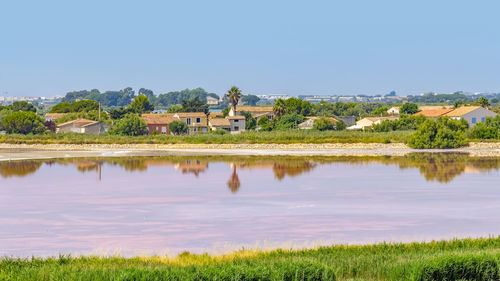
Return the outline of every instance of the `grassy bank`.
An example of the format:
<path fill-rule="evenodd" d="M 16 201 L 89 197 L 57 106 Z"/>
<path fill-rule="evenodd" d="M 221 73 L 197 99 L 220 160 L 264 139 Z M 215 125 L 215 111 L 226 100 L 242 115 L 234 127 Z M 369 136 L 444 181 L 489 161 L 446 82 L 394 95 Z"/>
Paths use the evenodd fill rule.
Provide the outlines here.
<path fill-rule="evenodd" d="M 346 131 L 326 131 L 290 130 L 288 131 L 281 131 L 261 132 L 251 131 L 233 135 L 229 134 L 222 135 L 216 134 L 200 134 L 181 136 L 139 136 L 135 137 L 125 136 L 105 135 L 97 136 L 78 134 L 59 134 L 37 135 L 16 135 L 16 134 L 1 136 L 0 142 L 15 144 L 180 144 L 184 143 L 189 144 L 262 144 L 273 143 L 278 144 L 305 143 L 405 143 L 412 131 L 374 132 Z"/>
<path fill-rule="evenodd" d="M 333 280 L 332 271 L 338 280 L 441 280 L 439 279 L 422 279 L 422 274 L 431 274 L 444 265 L 445 275 L 456 269 L 471 268 L 467 271 L 485 269 L 490 275 L 489 279 L 472 279 L 476 280 L 499 280 L 491 278 L 492 271 L 497 277 L 498 273 L 491 269 L 500 262 L 500 236 L 499 238 L 454 240 L 425 243 L 393 244 L 382 244 L 362 246 L 336 246 L 297 251 L 277 250 L 266 252 L 245 250 L 222 256 L 196 255 L 185 253 L 176 257 L 124 258 L 114 257 L 110 258 L 88 257 L 73 258 L 65 257 L 46 259 L 38 259 L 22 260 L 6 258 L 0 262 L 0 280 Z"/>

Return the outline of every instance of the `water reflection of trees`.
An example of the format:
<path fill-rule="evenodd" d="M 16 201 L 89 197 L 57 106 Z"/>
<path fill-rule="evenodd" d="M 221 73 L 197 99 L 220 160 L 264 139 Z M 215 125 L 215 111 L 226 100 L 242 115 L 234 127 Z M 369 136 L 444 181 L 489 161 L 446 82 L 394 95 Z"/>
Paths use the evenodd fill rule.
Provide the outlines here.
<path fill-rule="evenodd" d="M 16 176 L 20 177 L 35 173 L 43 164 L 50 165 L 58 165 L 75 166 L 81 173 L 94 172 L 100 172 L 103 165 L 120 167 L 129 172 L 140 172 L 152 167 L 172 167 L 184 174 L 191 174 L 197 177 L 209 168 L 209 164 L 215 162 L 221 162 L 230 164 L 231 168 L 227 185 L 232 192 L 237 192 L 241 185 L 237 171 L 247 169 L 265 169 L 272 170 L 276 179 L 281 180 L 287 177 L 294 177 L 310 172 L 320 165 L 334 163 L 345 163 L 351 165 L 367 165 L 375 163 L 380 163 L 386 165 L 397 165 L 402 169 L 417 168 L 427 181 L 437 181 L 443 183 L 448 183 L 462 173 L 480 173 L 500 169 L 500 157 L 471 157 L 465 153 L 411 153 L 404 156 L 393 157 L 385 156 L 381 157 L 321 156 L 306 157 L 294 156 L 276 156 L 272 157 L 252 156 L 184 156 L 154 157 L 93 158 L 70 158 L 46 160 L 14 161 L 0 162 L 0 175 L 4 178 Z"/>

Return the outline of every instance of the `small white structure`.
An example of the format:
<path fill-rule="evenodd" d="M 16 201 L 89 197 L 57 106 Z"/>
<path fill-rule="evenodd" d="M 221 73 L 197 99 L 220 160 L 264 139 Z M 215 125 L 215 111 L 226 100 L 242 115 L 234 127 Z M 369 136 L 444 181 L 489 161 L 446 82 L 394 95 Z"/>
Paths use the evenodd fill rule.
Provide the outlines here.
<path fill-rule="evenodd" d="M 400 107 L 391 107 L 391 108 L 387 110 L 387 113 L 390 115 L 399 115 L 400 113 Z"/>
<path fill-rule="evenodd" d="M 217 105 L 219 104 L 219 100 L 210 96 L 207 96 L 206 99 L 207 104 L 210 105 Z"/>
<path fill-rule="evenodd" d="M 484 123 L 487 116 L 488 117 L 493 117 L 497 115 L 496 113 L 489 110 L 480 106 L 464 106 L 456 109 L 444 115 L 449 117 L 453 119 L 462 119 L 466 120 L 471 127 L 480 122 Z"/>

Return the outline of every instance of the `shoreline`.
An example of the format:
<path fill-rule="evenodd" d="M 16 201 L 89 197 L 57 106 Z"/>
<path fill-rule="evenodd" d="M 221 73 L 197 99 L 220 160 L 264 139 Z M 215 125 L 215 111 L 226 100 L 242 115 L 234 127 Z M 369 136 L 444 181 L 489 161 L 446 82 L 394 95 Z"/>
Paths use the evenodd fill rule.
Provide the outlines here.
<path fill-rule="evenodd" d="M 474 157 L 500 157 L 500 141 L 491 143 L 471 143 L 468 147 L 456 149 L 412 149 L 402 143 L 391 143 L 387 144 L 377 143 L 352 143 L 348 144 L 340 143 L 313 144 L 309 143 L 283 144 L 84 144 L 12 144 L 0 143 L 0 161 L 84 157 L 119 157 L 142 156 L 215 156 L 221 155 L 232 156 L 403 156 L 410 153 L 451 153 L 466 153 Z"/>

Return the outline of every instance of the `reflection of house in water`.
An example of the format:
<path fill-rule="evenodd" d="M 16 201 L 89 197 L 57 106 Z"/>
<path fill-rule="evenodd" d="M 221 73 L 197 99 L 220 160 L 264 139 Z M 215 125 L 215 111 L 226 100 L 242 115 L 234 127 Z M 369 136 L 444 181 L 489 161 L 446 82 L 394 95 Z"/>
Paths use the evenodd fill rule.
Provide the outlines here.
<path fill-rule="evenodd" d="M 15 176 L 19 177 L 23 177 L 36 172 L 41 166 L 43 162 L 37 161 L 5 161 L 0 163 L 0 175 L 4 178 L 15 177 Z"/>
<path fill-rule="evenodd" d="M 315 168 L 318 165 L 312 161 L 306 160 L 296 159 L 298 160 L 282 161 L 264 161 L 252 163 L 246 162 L 237 162 L 231 163 L 231 165 L 242 169 L 272 169 L 274 173 L 276 179 L 280 180 L 287 176 L 293 177 L 305 173 L 309 172 Z"/>
<path fill-rule="evenodd" d="M 205 171 L 208 167 L 208 162 L 203 162 L 199 160 L 193 159 L 191 160 L 187 160 L 183 162 L 176 163 L 173 167 L 177 170 L 181 170 L 183 174 L 190 173 L 195 174 L 193 175 L 198 176 L 200 173 Z"/>

